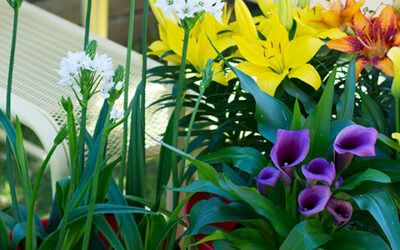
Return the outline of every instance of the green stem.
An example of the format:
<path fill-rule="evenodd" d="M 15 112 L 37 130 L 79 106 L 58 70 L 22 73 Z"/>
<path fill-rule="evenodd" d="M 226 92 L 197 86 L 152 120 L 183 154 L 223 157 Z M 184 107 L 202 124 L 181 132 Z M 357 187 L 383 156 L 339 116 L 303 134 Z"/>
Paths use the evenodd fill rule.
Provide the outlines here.
<path fill-rule="evenodd" d="M 92 4 L 92 0 L 88 0 L 87 7 L 85 29 L 84 47 L 84 49 L 85 51 L 88 44 L 89 38 L 90 24 L 91 8 Z"/>
<path fill-rule="evenodd" d="M 42 179 L 42 177 L 50 159 L 58 145 L 53 145 L 42 164 L 39 171 L 35 181 L 34 187 L 30 201 L 28 211 L 28 213 L 26 231 L 26 249 L 35 249 L 36 247 L 36 235 L 35 228 L 33 224 L 34 219 L 34 208 L 38 191 L 40 186 L 40 183 Z"/>
<path fill-rule="evenodd" d="M 201 87 L 200 92 L 198 98 L 194 107 L 193 113 L 192 113 L 188 128 L 187 134 L 185 140 L 184 148 L 184 152 L 187 153 L 188 148 L 190 140 L 192 130 L 197 112 L 202 98 L 204 94 L 205 89 Z M 179 186 L 181 186 L 184 180 L 183 179 L 184 172 L 185 166 L 185 158 L 182 158 L 180 171 L 179 178 Z"/>
<path fill-rule="evenodd" d="M 13 31 L 12 38 L 10 56 L 9 64 L 8 79 L 7 89 L 6 106 L 6 114 L 7 118 L 11 119 L 11 100 L 12 84 L 13 74 L 14 62 L 16 46 L 17 31 L 18 23 L 18 10 L 17 6 L 14 10 Z M 12 206 L 14 214 L 17 219 L 17 221 L 22 222 L 20 211 L 18 206 L 18 202 L 14 184 L 12 164 L 11 146 L 8 140 L 6 142 L 6 162 L 8 174 L 9 183 L 10 191 L 12 202 Z"/>
<path fill-rule="evenodd" d="M 395 112 L 396 128 L 396 132 L 399 133 L 400 131 L 400 124 L 399 103 L 400 103 L 398 98 L 395 98 Z M 400 159 L 400 152 L 396 151 L 396 158 L 397 160 Z"/>
<path fill-rule="evenodd" d="M 85 138 L 86 126 L 87 108 L 88 102 L 84 100 L 84 104 L 81 108 L 81 118 L 79 135 L 78 140 L 78 144 L 77 148 L 78 152 L 74 155 L 79 158 L 79 166 L 77 160 L 74 164 L 75 170 L 76 175 L 79 176 L 83 172 L 85 157 L 84 152 L 85 154 Z M 78 181 L 80 180 L 75 180 Z"/>
<path fill-rule="evenodd" d="M 129 26 L 129 30 L 127 48 L 125 75 L 124 90 L 124 109 L 126 113 L 128 106 L 128 102 L 130 71 L 131 56 L 133 40 L 134 23 L 135 5 L 135 0 L 130 0 L 130 11 Z M 127 142 L 128 140 L 128 121 L 129 120 L 125 119 L 123 125 L 123 137 L 122 152 L 122 156 L 121 163 L 119 171 L 119 186 L 122 191 L 124 188 L 124 179 L 126 167 Z"/>
<path fill-rule="evenodd" d="M 178 83 L 178 89 L 176 99 L 176 105 L 174 113 L 173 127 L 172 132 L 172 146 L 176 148 L 178 146 L 178 142 L 179 122 L 180 114 L 183 102 L 184 101 L 182 97 L 183 93 L 183 86 L 185 77 L 186 65 L 186 61 L 188 46 L 189 37 L 190 31 L 189 29 L 185 29 L 183 44 L 182 54 L 181 61 L 179 78 Z M 172 166 L 173 182 L 173 186 L 175 187 L 179 184 L 178 175 L 178 165 L 176 161 L 176 157 L 177 157 L 176 153 L 173 153 L 173 158 L 175 162 L 174 162 Z M 173 198 L 173 208 L 175 209 L 179 201 L 179 193 L 174 191 Z"/>
<path fill-rule="evenodd" d="M 290 186 L 284 186 L 285 194 L 285 210 L 288 214 L 290 211 L 290 199 L 289 201 L 290 195 Z"/>
<path fill-rule="evenodd" d="M 100 172 L 102 164 L 103 154 L 104 154 L 107 137 L 104 133 L 104 130 L 100 145 L 100 149 L 96 162 L 96 166 L 93 178 L 91 194 L 89 206 L 89 209 L 85 226 L 85 232 L 83 240 L 82 250 L 84 250 L 88 249 L 91 232 L 94 213 L 94 209 L 96 202 L 98 188 Z M 105 127 L 109 124 L 110 116 L 110 112 L 112 109 L 114 104 L 110 103 L 104 125 Z"/>

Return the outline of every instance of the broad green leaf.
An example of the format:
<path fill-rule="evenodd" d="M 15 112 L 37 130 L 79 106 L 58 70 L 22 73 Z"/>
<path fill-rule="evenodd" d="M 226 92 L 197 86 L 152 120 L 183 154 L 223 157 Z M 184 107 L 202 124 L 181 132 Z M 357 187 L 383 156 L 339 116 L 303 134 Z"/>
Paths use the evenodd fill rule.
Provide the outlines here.
<path fill-rule="evenodd" d="M 353 196 L 353 198 L 357 204 L 360 208 L 360 209 L 369 211 L 370 213 L 375 219 L 385 234 L 393 250 L 394 249 L 400 249 L 400 225 L 397 210 L 391 197 L 389 193 L 385 190 L 381 190 L 381 191 L 364 194 Z"/>
<path fill-rule="evenodd" d="M 378 140 L 384 143 L 384 144 L 397 151 L 400 151 L 400 147 L 399 143 L 393 140 L 385 135 L 381 133 L 378 133 Z"/>
<path fill-rule="evenodd" d="M 386 174 L 386 175 L 390 177 L 392 183 L 400 182 L 400 162 L 395 160 L 383 159 L 371 159 L 369 160 L 357 161 L 352 163 L 343 173 L 342 175 L 344 179 L 349 178 L 369 169 L 375 169 Z"/>
<path fill-rule="evenodd" d="M 250 174 L 252 176 L 256 176 L 268 163 L 263 155 L 257 150 L 253 148 L 249 147 L 243 147 L 233 146 L 235 147 L 230 147 L 214 152 L 208 154 L 199 158 L 199 160 L 204 161 L 210 164 L 221 163 L 233 163 L 233 166 L 245 172 Z"/>
<path fill-rule="evenodd" d="M 0 249 L 10 249 L 11 245 L 9 235 L 8 236 L 8 231 L 5 223 L 4 222 L 3 218 L 0 215 Z"/>
<path fill-rule="evenodd" d="M 292 118 L 292 113 L 284 103 L 277 99 L 260 90 L 255 80 L 243 72 L 233 67 L 215 47 L 209 38 L 211 44 L 220 57 L 225 63 L 238 77 L 242 88 L 246 91 L 252 94 L 256 102 L 256 110 L 255 115 L 259 131 L 268 141 L 275 142 L 277 130 L 280 129 L 289 129 Z"/>
<path fill-rule="evenodd" d="M 294 249 L 303 250 L 309 250 L 314 249 L 326 243 L 331 238 L 329 235 L 325 234 L 323 226 L 320 221 L 313 219 L 311 220 L 305 220 L 301 222 L 294 227 L 281 245 L 280 250 L 290 250 Z"/>
<path fill-rule="evenodd" d="M 214 197 L 207 200 L 202 200 L 198 202 L 194 205 L 190 211 L 189 220 L 189 227 L 187 233 L 189 235 L 196 235 L 199 231 L 202 226 L 213 223 L 220 222 L 228 222 L 232 221 L 239 222 L 242 220 L 246 220 L 253 219 L 254 215 L 249 207 L 241 203 L 235 202 L 228 204 L 224 203 L 220 198 Z"/>
<path fill-rule="evenodd" d="M 302 117 L 299 104 L 297 99 L 296 99 L 293 111 L 293 118 L 291 122 L 290 129 L 291 130 L 300 130 L 302 126 Z"/>
<path fill-rule="evenodd" d="M 332 107 L 334 88 L 334 84 L 336 77 L 336 67 L 332 72 L 329 78 L 321 98 L 319 102 L 313 111 L 306 120 L 303 126 L 303 129 L 310 129 L 310 147 L 307 159 L 312 159 L 318 157 L 325 157 L 328 147 L 329 137 L 331 118 Z"/>
<path fill-rule="evenodd" d="M 356 72 L 355 60 L 354 58 L 350 63 L 346 79 L 344 91 L 340 97 L 338 104 L 336 105 L 337 115 L 337 119 L 340 120 L 352 120 L 353 118 L 355 95 Z"/>
<path fill-rule="evenodd" d="M 234 194 L 239 197 L 242 202 L 247 204 L 251 207 L 260 215 L 264 217 L 269 220 L 271 224 L 278 234 L 284 237 L 286 236 L 294 225 L 295 221 L 293 217 L 285 212 L 279 208 L 270 200 L 259 194 L 256 188 L 240 187 L 236 185 L 229 181 L 226 182 L 227 189 L 231 189 Z"/>
<path fill-rule="evenodd" d="M 365 181 L 372 181 L 382 183 L 390 183 L 391 181 L 390 177 L 383 173 L 377 170 L 373 169 L 367 169 L 367 170 L 360 174 L 349 178 L 350 179 L 346 179 L 340 189 L 347 190 L 351 190 L 355 188 L 358 185 Z"/>
<path fill-rule="evenodd" d="M 16 224 L 12 231 L 12 241 L 13 249 L 17 249 L 17 245 L 26 237 L 26 222 L 22 222 L 17 224 Z M 44 239 L 47 237 L 47 233 L 41 228 L 36 226 L 36 229 L 35 227 L 37 237 L 43 240 Z"/>
<path fill-rule="evenodd" d="M 369 96 L 361 91 L 357 91 L 361 96 L 362 101 L 361 102 L 361 110 L 362 118 L 363 118 L 369 121 L 371 125 L 381 133 L 386 133 L 387 129 L 387 124 L 383 113 L 381 109 L 377 103 Z"/>
<path fill-rule="evenodd" d="M 149 226 L 149 230 L 146 233 L 146 244 L 145 242 L 146 249 L 156 249 L 155 247 L 156 243 L 155 239 L 158 239 L 161 234 L 163 229 L 166 227 L 167 223 L 163 215 L 161 214 L 153 214 L 155 215 L 151 215 L 149 219 L 148 218 L 147 226 Z"/>
<path fill-rule="evenodd" d="M 183 216 L 182 216 L 170 221 L 163 229 L 156 241 L 154 249 L 159 249 L 165 238 L 169 233 L 176 225 L 180 221 L 188 216 L 189 215 L 185 215 Z"/>
<path fill-rule="evenodd" d="M 300 101 L 303 105 L 305 109 L 305 110 L 308 114 L 311 113 L 316 105 L 315 101 L 306 93 L 303 91 L 292 82 L 292 80 L 287 77 L 286 77 L 282 83 L 281 83 L 285 91 L 290 95 Z"/>
<path fill-rule="evenodd" d="M 339 231 L 334 234 L 333 238 L 322 247 L 327 250 L 345 249 L 362 250 L 389 250 L 390 248 L 384 240 L 378 235 L 368 232 L 364 231 L 346 230 L 342 230 L 344 231 Z"/>
<path fill-rule="evenodd" d="M 118 250 L 120 249 L 123 250 L 124 248 L 122 244 L 116 235 L 114 231 L 110 225 L 104 217 L 104 216 L 95 215 L 93 221 L 96 227 L 106 238 L 115 249 Z"/>

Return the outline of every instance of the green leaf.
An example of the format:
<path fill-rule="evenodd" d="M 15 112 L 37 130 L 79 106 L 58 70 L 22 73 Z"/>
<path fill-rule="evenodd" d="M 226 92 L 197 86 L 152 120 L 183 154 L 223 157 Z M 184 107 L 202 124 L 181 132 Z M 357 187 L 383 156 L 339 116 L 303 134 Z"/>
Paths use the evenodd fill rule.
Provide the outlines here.
<path fill-rule="evenodd" d="M 8 236 L 8 231 L 5 223 L 4 222 L 3 218 L 0 215 L 0 249 L 10 249 L 11 245 L 9 235 Z"/>
<path fill-rule="evenodd" d="M 122 214 L 120 213 L 129 214 L 133 213 L 150 214 L 154 214 L 154 212 L 141 208 L 121 205 L 111 204 L 106 203 L 106 204 L 97 203 L 95 206 L 94 210 L 94 214 L 108 214 L 106 213 L 115 214 Z M 89 209 L 89 206 L 82 206 L 72 209 L 70 212 L 70 219 L 73 219 L 86 215 Z"/>
<path fill-rule="evenodd" d="M 102 214 L 101 216 L 96 215 L 93 219 L 95 219 L 93 221 L 96 227 L 105 237 L 116 250 L 122 249 L 121 250 L 125 249 L 120 241 L 116 235 L 114 231 Z"/>
<path fill-rule="evenodd" d="M 320 100 L 314 110 L 306 120 L 304 124 L 303 129 L 309 129 L 310 133 L 310 148 L 307 159 L 312 159 L 318 157 L 325 157 L 328 147 L 330 127 L 332 106 L 334 89 L 334 84 L 336 77 L 336 67 L 332 72 L 328 80 L 327 84 Z"/>
<path fill-rule="evenodd" d="M 289 249 L 287 250 L 297 249 L 299 250 L 304 249 L 304 250 L 308 249 L 310 250 L 318 247 L 326 243 L 331 238 L 329 235 L 325 234 L 323 226 L 320 221 L 312 219 L 314 220 L 305 220 L 296 225 L 291 231 L 284 241 L 279 250 L 284 250 Z"/>
<path fill-rule="evenodd" d="M 386 133 L 387 129 L 387 124 L 383 113 L 382 112 L 381 108 L 379 106 L 372 98 L 361 91 L 357 91 L 361 96 L 362 101 L 361 102 L 361 110 L 362 118 L 363 118 L 369 121 L 371 125 L 381 133 Z"/>
<path fill-rule="evenodd" d="M 391 182 L 393 183 L 400 182 L 400 162 L 395 160 L 383 159 L 372 159 L 368 160 L 358 161 L 352 163 L 343 173 L 342 175 L 346 180 L 346 178 L 350 178 L 355 175 L 357 175 L 361 172 L 366 170 L 370 168 L 373 169 L 379 170 L 379 171 L 384 173 L 391 178 Z"/>
<path fill-rule="evenodd" d="M 369 211 L 370 213 L 375 219 L 382 229 L 386 236 L 390 244 L 393 249 L 400 249 L 400 225 L 397 210 L 392 199 L 390 195 L 387 191 L 383 190 L 382 191 L 374 192 L 353 196 L 353 198 L 357 204 L 360 208 L 360 209 Z"/>
<path fill-rule="evenodd" d="M 156 239 L 157 239 L 154 249 L 159 249 L 165 238 L 169 233 L 176 225 L 177 223 L 188 216 L 189 215 L 186 215 L 179 217 L 169 222 L 168 223 L 163 229 L 160 234 Z"/>
<path fill-rule="evenodd" d="M 306 93 L 303 91 L 292 82 L 292 80 L 287 77 L 286 77 L 282 83 L 282 85 L 285 91 L 290 95 L 300 101 L 303 105 L 305 109 L 308 114 L 311 113 L 316 105 L 315 101 Z"/>
<path fill-rule="evenodd" d="M 385 135 L 381 133 L 378 133 L 378 140 L 384 143 L 384 144 L 397 151 L 400 151 L 400 147 L 399 143 L 393 140 Z"/>
<path fill-rule="evenodd" d="M 133 100 L 133 107 L 131 117 L 131 121 L 130 140 L 128 154 L 127 170 L 126 181 L 126 194 L 135 196 L 144 197 L 144 179 L 145 157 L 145 143 L 144 124 L 142 112 L 144 112 L 145 107 L 142 107 L 142 103 L 141 99 L 145 97 L 142 96 L 142 90 L 145 85 L 141 81 L 136 90 Z"/>
<path fill-rule="evenodd" d="M 297 99 L 296 99 L 293 111 L 293 118 L 291 122 L 290 129 L 291 130 L 300 130 L 302 126 L 302 118 L 299 104 Z"/>
<path fill-rule="evenodd" d="M 230 189 L 239 197 L 242 202 L 247 204 L 253 208 L 258 214 L 264 217 L 269 220 L 271 224 L 278 234 L 285 237 L 289 233 L 290 229 L 294 226 L 295 222 L 294 218 L 290 215 L 286 213 L 278 207 L 270 200 L 259 194 L 255 188 L 241 187 L 234 184 L 228 180 L 226 189 Z"/>
<path fill-rule="evenodd" d="M 189 220 L 189 227 L 187 233 L 189 235 L 194 235 L 198 234 L 201 227 L 208 224 L 219 222 L 228 222 L 232 221 L 239 222 L 243 220 L 253 219 L 254 217 L 252 212 L 249 207 L 241 203 L 235 202 L 228 204 L 224 203 L 220 198 L 214 197 L 207 200 L 202 200 L 198 202 L 194 205 L 190 211 Z"/>
<path fill-rule="evenodd" d="M 383 173 L 377 170 L 373 169 L 367 169 L 367 170 L 360 174 L 349 178 L 350 179 L 346 179 L 340 189 L 347 190 L 351 190 L 353 189 L 358 185 L 365 181 L 372 181 L 382 183 L 390 183 L 391 181 L 390 177 Z"/>
<path fill-rule="evenodd" d="M 14 154 L 16 153 L 16 146 L 17 148 L 16 141 L 16 132 L 14 127 L 10 121 L 1 109 L 0 110 L 0 123 L 2 126 L 7 136 L 8 141 L 9 141 Z"/>
<path fill-rule="evenodd" d="M 356 72 L 355 60 L 354 58 L 350 63 L 350 65 L 347 74 L 344 91 L 340 97 L 338 104 L 336 105 L 337 115 L 337 119 L 340 120 L 352 120 L 353 118 L 355 95 Z"/>
<path fill-rule="evenodd" d="M 252 176 L 256 176 L 268 163 L 264 156 L 257 150 L 253 148 L 249 147 L 243 147 L 233 146 L 235 147 L 230 147 L 214 152 L 208 154 L 199 158 L 199 160 L 204 161 L 210 164 L 221 163 L 233 163 L 235 167 L 245 172 L 250 174 Z"/>
<path fill-rule="evenodd" d="M 342 230 L 344 231 L 339 231 L 335 233 L 332 239 L 325 244 L 323 248 L 327 250 L 345 249 L 360 250 L 389 250 L 390 248 L 384 240 L 379 236 L 375 234 L 368 232 L 364 231 L 346 230 Z"/>
<path fill-rule="evenodd" d="M 280 129 L 289 129 L 292 118 L 292 113 L 284 103 L 270 95 L 260 90 L 254 79 L 249 76 L 241 71 L 232 66 L 224 57 L 215 47 L 212 43 L 210 39 L 208 38 L 211 44 L 220 57 L 225 63 L 238 77 L 242 88 L 246 91 L 252 94 L 256 102 L 256 107 L 255 116 L 258 126 L 258 130 L 268 141 L 275 142 L 277 130 Z"/>
<path fill-rule="evenodd" d="M 179 188 L 167 188 L 174 191 L 191 193 L 189 192 L 206 192 L 218 195 L 232 201 L 236 200 L 233 196 L 217 187 L 211 182 L 207 180 L 204 180 L 200 179 L 186 186 Z"/>

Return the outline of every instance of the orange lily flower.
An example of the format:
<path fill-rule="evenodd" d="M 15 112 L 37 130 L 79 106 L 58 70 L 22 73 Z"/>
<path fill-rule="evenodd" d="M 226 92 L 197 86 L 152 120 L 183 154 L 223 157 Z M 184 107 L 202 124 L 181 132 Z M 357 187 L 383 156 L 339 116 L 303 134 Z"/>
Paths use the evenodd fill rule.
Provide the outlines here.
<path fill-rule="evenodd" d="M 361 12 L 357 12 L 353 20 L 353 27 L 357 36 L 349 36 L 329 41 L 327 45 L 329 48 L 352 54 L 357 54 L 362 53 L 356 59 L 356 75 L 358 77 L 364 67 L 369 63 L 379 69 L 388 76 L 394 76 L 393 62 L 387 57 L 388 50 L 392 47 L 400 46 L 400 32 L 396 23 L 397 18 L 391 5 L 387 5 L 378 17 L 370 20 L 366 17 Z"/>
<path fill-rule="evenodd" d="M 352 20 L 354 16 L 359 10 L 364 3 L 364 0 L 356 2 L 355 0 L 346 0 L 346 4 L 344 6 L 341 0 L 327 0 L 330 6 L 328 10 L 324 10 L 321 15 L 322 23 L 331 28 L 339 28 L 343 31 L 345 31 L 347 24 Z"/>

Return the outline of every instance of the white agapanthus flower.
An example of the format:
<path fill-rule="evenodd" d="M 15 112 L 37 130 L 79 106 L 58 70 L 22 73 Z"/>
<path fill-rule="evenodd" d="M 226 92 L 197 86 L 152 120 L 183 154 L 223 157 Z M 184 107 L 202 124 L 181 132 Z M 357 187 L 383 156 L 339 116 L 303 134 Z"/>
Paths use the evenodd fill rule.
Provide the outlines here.
<path fill-rule="evenodd" d="M 203 11 L 207 12 L 214 16 L 220 23 L 223 10 L 224 4 L 221 0 L 158 0 L 154 6 L 162 9 L 163 13 L 167 16 L 175 12 L 177 16 L 181 19 L 194 17 L 198 12 Z"/>
<path fill-rule="evenodd" d="M 100 88 L 100 93 L 99 91 L 100 96 L 101 96 L 106 99 L 110 97 L 109 91 L 114 87 L 114 82 L 111 80 L 104 80 L 101 85 Z"/>
<path fill-rule="evenodd" d="M 96 54 L 93 60 L 93 65 L 94 67 L 100 74 L 104 79 L 110 79 L 114 75 L 113 64 L 112 59 L 110 58 L 105 54 L 104 54 L 100 56 L 97 54 Z"/>
<path fill-rule="evenodd" d="M 124 112 L 123 110 L 121 111 L 117 110 L 119 109 L 113 108 L 110 114 L 110 119 L 120 119 L 124 116 Z"/>

